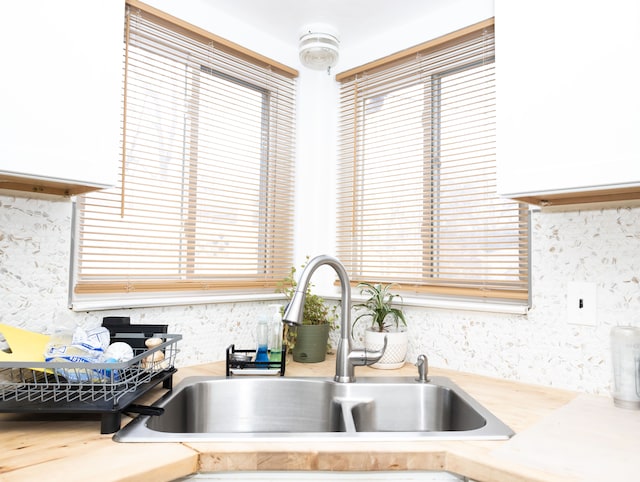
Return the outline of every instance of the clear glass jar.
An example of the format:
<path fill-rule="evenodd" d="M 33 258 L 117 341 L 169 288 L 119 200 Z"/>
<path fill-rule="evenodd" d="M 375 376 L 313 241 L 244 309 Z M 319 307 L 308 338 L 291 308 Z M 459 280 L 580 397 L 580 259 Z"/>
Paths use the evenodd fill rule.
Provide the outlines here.
<path fill-rule="evenodd" d="M 281 362 L 283 335 L 283 325 L 281 311 L 281 305 L 270 305 L 272 312 L 272 318 L 270 324 L 269 357 L 271 362 Z"/>
<path fill-rule="evenodd" d="M 640 409 L 640 328 L 629 326 L 618 326 L 611 329 L 611 341 L 613 376 L 613 396 L 614 404 L 619 407 L 633 409 Z"/>
<path fill-rule="evenodd" d="M 256 345 L 257 343 L 255 362 L 258 363 L 264 363 L 269 362 L 268 347 L 268 339 L 269 335 L 268 328 L 268 317 L 262 316 L 259 321 L 257 325 L 256 338 Z"/>

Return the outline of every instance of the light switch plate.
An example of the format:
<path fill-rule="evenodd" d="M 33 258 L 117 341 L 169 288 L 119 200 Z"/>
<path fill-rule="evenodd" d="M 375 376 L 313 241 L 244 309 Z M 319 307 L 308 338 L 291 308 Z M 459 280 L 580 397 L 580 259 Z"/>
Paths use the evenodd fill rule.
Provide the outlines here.
<path fill-rule="evenodd" d="M 593 326 L 597 326 L 596 283 L 590 282 L 568 282 L 567 305 L 567 317 L 570 324 Z"/>

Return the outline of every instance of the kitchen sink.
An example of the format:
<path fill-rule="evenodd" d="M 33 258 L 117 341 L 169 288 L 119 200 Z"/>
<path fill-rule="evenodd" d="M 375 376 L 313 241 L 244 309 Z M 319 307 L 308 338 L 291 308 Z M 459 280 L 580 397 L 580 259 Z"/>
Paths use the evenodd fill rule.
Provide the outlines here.
<path fill-rule="evenodd" d="M 493 440 L 506 439 L 513 435 L 512 430 L 449 379 L 444 377 L 432 377 L 428 383 L 421 383 L 410 377 L 360 377 L 355 383 L 339 383 L 329 378 L 303 377 L 189 377 L 153 404 L 163 409 L 161 415 L 140 415 L 117 433 L 113 439 L 119 442 L 168 442 L 300 439 L 373 441 L 437 439 L 458 440 Z"/>

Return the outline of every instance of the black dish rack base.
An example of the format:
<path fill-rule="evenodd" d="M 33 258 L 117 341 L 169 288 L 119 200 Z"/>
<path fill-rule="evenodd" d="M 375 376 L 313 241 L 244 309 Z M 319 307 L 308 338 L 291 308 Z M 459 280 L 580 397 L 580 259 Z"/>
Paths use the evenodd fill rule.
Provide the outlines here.
<path fill-rule="evenodd" d="M 151 349 L 134 348 L 134 357 L 127 362 L 111 363 L 31 362 L 0 362 L 0 412 L 17 413 L 101 413 L 101 434 L 115 433 L 120 428 L 122 412 L 141 410 L 133 404 L 135 400 L 159 384 L 168 389 L 172 389 L 175 358 L 178 352 L 177 341 L 181 339 L 181 335 L 160 333 L 156 335 L 163 343 Z M 134 338 L 143 339 L 149 335 L 128 333 L 124 336 L 112 336 L 111 342 L 130 340 Z M 150 359 L 155 353 L 164 355 L 161 360 Z"/>

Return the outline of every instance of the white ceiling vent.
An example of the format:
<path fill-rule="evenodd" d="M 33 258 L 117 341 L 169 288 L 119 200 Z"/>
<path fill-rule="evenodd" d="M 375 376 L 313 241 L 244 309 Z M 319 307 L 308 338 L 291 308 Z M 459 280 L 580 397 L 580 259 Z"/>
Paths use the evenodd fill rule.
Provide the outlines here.
<path fill-rule="evenodd" d="M 301 63 L 305 66 L 315 70 L 329 70 L 338 63 L 339 55 L 339 39 L 336 31 L 332 27 L 321 24 L 313 24 L 305 27 L 301 30 L 299 44 L 299 56 Z"/>

